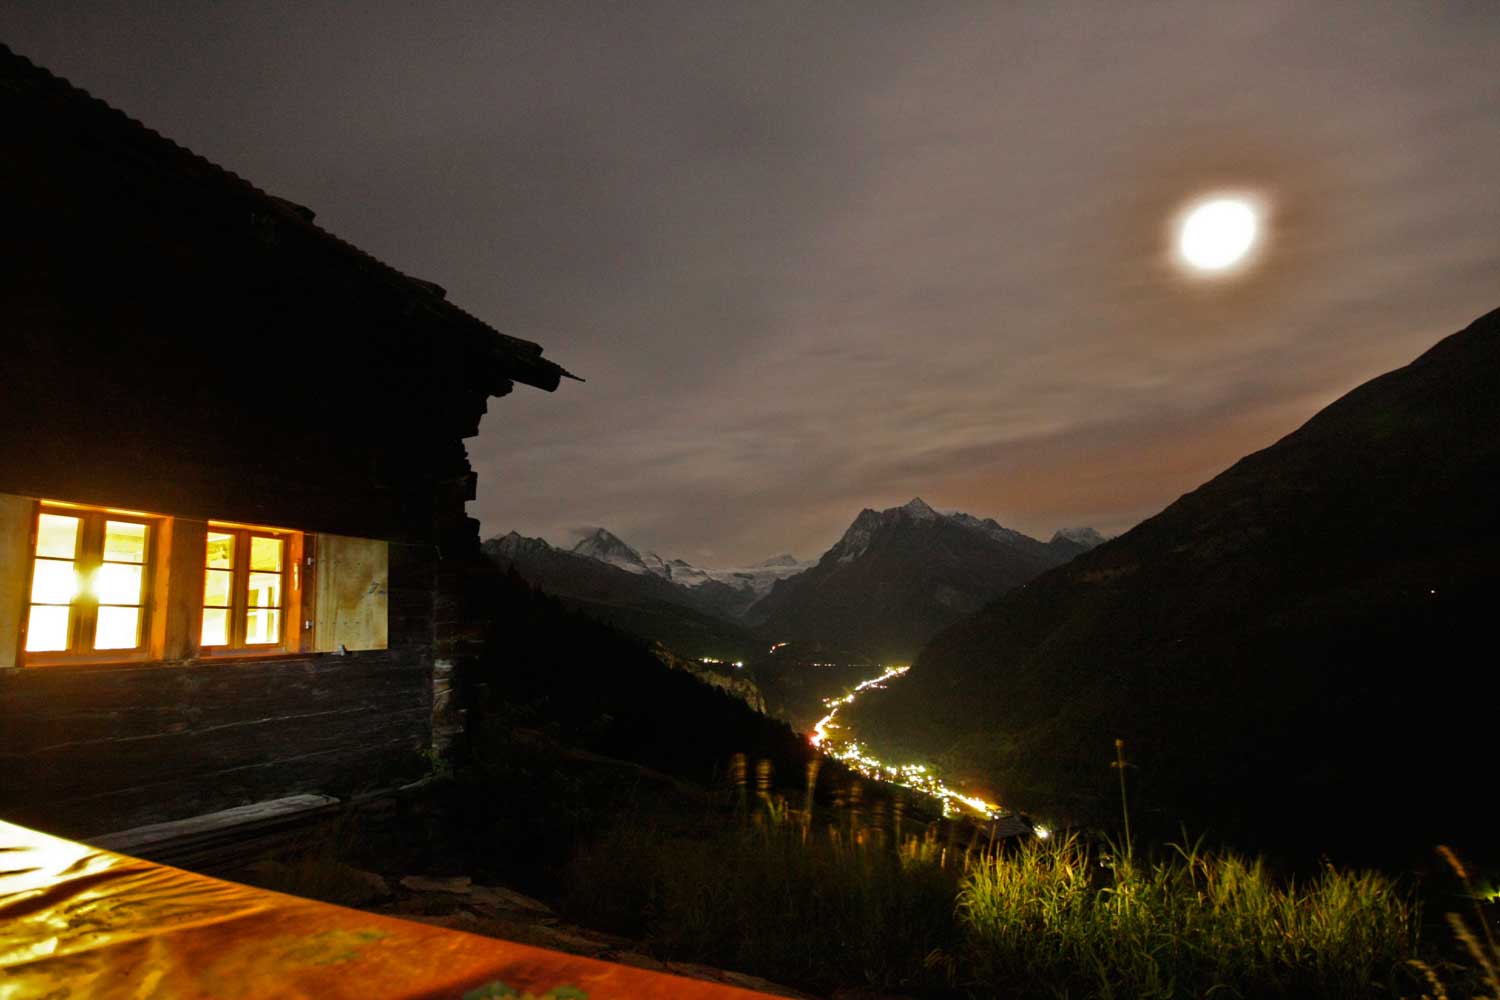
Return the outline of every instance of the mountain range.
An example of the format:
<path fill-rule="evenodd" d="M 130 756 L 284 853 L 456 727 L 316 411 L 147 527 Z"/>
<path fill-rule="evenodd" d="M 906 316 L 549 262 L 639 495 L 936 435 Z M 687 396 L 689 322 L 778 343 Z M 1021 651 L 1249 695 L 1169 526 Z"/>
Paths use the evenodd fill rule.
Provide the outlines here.
<path fill-rule="evenodd" d="M 533 585 L 597 619 L 651 642 L 660 641 L 683 657 L 743 658 L 761 647 L 761 641 L 735 623 L 732 612 L 749 603 L 741 590 L 711 579 L 690 589 L 662 575 L 630 569 L 513 532 L 484 541 L 483 552 L 505 571 L 513 571 Z"/>
<path fill-rule="evenodd" d="M 908 660 L 933 634 L 979 609 L 991 599 L 1088 550 L 1097 534 L 1090 529 L 1059 535 L 1045 543 L 997 523 L 962 512 L 940 513 L 918 497 L 904 505 L 883 510 L 863 509 L 838 542 L 807 571 L 777 582 L 748 613 L 748 623 L 769 640 L 814 644 L 833 653 L 851 652 L 885 661 Z"/>
<path fill-rule="evenodd" d="M 1131 817 L 1164 833 L 1206 833 L 1255 846 L 1348 855 L 1349 844 L 1399 843 L 1426 851 L 1441 841 L 1490 847 L 1483 824 L 1500 675 L 1495 669 L 1493 619 L 1500 559 L 1500 322 L 1497 310 L 1441 341 L 1412 363 L 1355 388 L 1277 443 L 1245 458 L 1132 530 L 1040 576 L 934 638 L 901 684 L 863 699 L 847 714 L 883 755 L 944 760 L 1009 804 L 1085 823 L 1119 822 L 1121 793 L 1113 740 L 1124 739 Z"/>
<path fill-rule="evenodd" d="M 632 574 L 657 576 L 690 591 L 702 591 L 704 600 L 730 617 L 739 617 L 770 590 L 775 582 L 800 573 L 813 564 L 798 560 L 790 554 L 780 555 L 749 567 L 730 569 L 702 569 L 679 559 L 666 559 L 652 552 L 641 553 L 601 526 L 572 546 L 571 553 L 614 566 Z"/>
<path fill-rule="evenodd" d="M 543 539 L 523 536 L 514 531 L 483 543 L 489 557 L 515 569 L 532 583 L 560 596 L 619 604 L 668 604 L 736 623 L 779 580 L 803 571 L 809 565 L 785 554 L 751 567 L 731 569 L 702 569 L 679 559 L 665 559 L 654 553 L 642 553 L 604 528 L 595 528 L 570 549 L 553 546 Z"/>
<path fill-rule="evenodd" d="M 1091 528 L 1062 531 L 1045 543 L 986 519 L 960 512 L 940 513 L 918 498 L 901 507 L 862 511 L 835 545 L 816 563 L 800 561 L 787 553 L 741 569 L 707 569 L 637 549 L 604 528 L 595 528 L 568 550 L 515 532 L 485 542 L 489 557 L 547 591 L 585 606 L 618 626 L 678 647 L 680 653 L 699 656 L 705 642 L 718 651 L 743 647 L 746 626 L 762 641 L 801 643 L 823 655 L 846 654 L 867 658 L 909 657 L 932 633 L 980 607 L 984 602 L 1103 541 Z M 715 622 L 735 627 L 731 645 Z"/>

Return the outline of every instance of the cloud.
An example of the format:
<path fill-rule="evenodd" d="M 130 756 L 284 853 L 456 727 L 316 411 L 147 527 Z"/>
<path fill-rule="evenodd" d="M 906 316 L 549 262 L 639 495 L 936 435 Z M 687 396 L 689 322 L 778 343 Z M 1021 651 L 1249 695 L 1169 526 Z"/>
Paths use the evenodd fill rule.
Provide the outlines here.
<path fill-rule="evenodd" d="M 266 188 L 315 207 L 323 224 L 402 269 L 445 285 L 454 301 L 506 331 L 544 343 L 550 355 L 590 380 L 549 395 L 522 389 L 494 405 L 471 449 L 485 530 L 575 538 L 579 523 L 600 523 L 645 549 L 746 563 L 789 549 L 806 558 L 832 543 L 859 509 L 924 497 L 1042 535 L 1083 520 L 1115 533 L 1296 424 L 1358 382 L 1404 362 L 1495 304 L 1500 224 L 1500 26 L 1490 5 L 1324 5 L 1261 3 L 1124 5 L 696 4 L 437 6 L 363 5 L 355 16 L 292 4 L 125 13 L 66 3 L 22 4 L 7 32 L 14 46 Z M 1253 274 L 1221 284 L 1186 281 L 1166 259 L 1165 220 L 1193 194 L 1231 184 L 1263 189 L 1273 204 L 1269 250 Z"/>

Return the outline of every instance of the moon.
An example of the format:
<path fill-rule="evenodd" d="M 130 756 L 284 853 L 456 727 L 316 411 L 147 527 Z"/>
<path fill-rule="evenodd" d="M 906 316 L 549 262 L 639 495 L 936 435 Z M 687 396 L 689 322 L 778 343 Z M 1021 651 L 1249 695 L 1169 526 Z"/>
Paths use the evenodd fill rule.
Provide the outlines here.
<path fill-rule="evenodd" d="M 1262 207 L 1256 199 L 1240 195 L 1218 195 L 1195 201 L 1181 214 L 1176 233 L 1176 248 L 1179 261 L 1191 270 L 1205 274 L 1216 274 L 1228 272 L 1247 261 L 1262 239 Z"/>

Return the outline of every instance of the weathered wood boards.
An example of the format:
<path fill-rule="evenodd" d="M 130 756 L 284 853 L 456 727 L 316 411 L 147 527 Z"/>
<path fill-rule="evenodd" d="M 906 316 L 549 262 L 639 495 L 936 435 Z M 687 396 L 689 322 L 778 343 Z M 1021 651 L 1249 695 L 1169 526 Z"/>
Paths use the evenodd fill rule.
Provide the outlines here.
<path fill-rule="evenodd" d="M 451 699 L 434 700 L 435 662 L 451 671 L 484 630 L 460 613 L 465 565 L 479 562 L 477 524 L 464 513 L 475 481 L 462 440 L 476 433 L 489 396 L 509 392 L 513 380 L 552 390 L 563 373 L 534 344 L 506 337 L 444 300 L 436 286 L 411 279 L 316 227 L 304 211 L 185 150 L 0 46 L 0 241 L 4 355 L 0 365 L 0 506 L 0 814 L 72 834 L 121 829 L 303 792 L 331 793 L 411 779 L 461 720 Z M 147 663 L 25 665 L 16 659 L 30 562 L 29 528 L 39 500 L 155 513 L 165 557 L 153 566 Z M 282 528 L 312 542 L 311 591 L 281 656 L 207 655 L 198 646 L 204 600 L 204 531 L 210 520 Z"/>
<path fill-rule="evenodd" d="M 199 815 L 180 820 L 152 824 L 90 838 L 87 842 L 99 848 L 199 872 L 222 872 L 261 858 L 283 854 L 308 843 L 318 824 L 336 816 L 342 801 L 334 797 L 320 794 L 298 794 Z"/>
<path fill-rule="evenodd" d="M 16 667 L 20 642 L 21 618 L 25 601 L 26 569 L 30 546 L 30 534 L 34 509 L 33 503 L 28 499 L 0 494 L 0 669 Z"/>
<path fill-rule="evenodd" d="M 329 652 L 383 649 L 388 645 L 389 569 L 388 546 L 384 541 L 323 534 L 316 539 L 316 576 L 313 650 Z"/>
<path fill-rule="evenodd" d="M 395 786 L 420 776 L 425 766 L 421 754 L 430 740 L 431 666 L 424 656 L 392 650 L 333 656 L 187 665 L 13 670 L 0 680 L 0 815 L 70 835 L 85 836 L 170 820 L 295 793 L 346 794 Z"/>

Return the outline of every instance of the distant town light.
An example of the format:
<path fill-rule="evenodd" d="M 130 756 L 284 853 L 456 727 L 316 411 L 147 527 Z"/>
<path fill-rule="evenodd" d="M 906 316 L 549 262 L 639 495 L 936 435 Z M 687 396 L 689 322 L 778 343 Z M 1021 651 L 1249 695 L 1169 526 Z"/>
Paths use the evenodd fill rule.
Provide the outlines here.
<path fill-rule="evenodd" d="M 843 696 L 823 700 L 830 712 L 817 722 L 809 741 L 812 746 L 873 780 L 888 781 L 932 796 L 941 802 L 945 816 L 955 816 L 965 807 L 988 820 L 1001 815 L 1001 807 L 976 796 L 966 796 L 944 784 L 922 764 L 889 765 L 870 755 L 857 740 L 837 744 L 832 737 L 839 728 L 835 718 L 841 708 L 853 702 L 859 693 L 872 688 L 882 688 L 885 682 L 907 672 L 909 665 L 887 666 L 879 676 L 868 679 Z"/>

